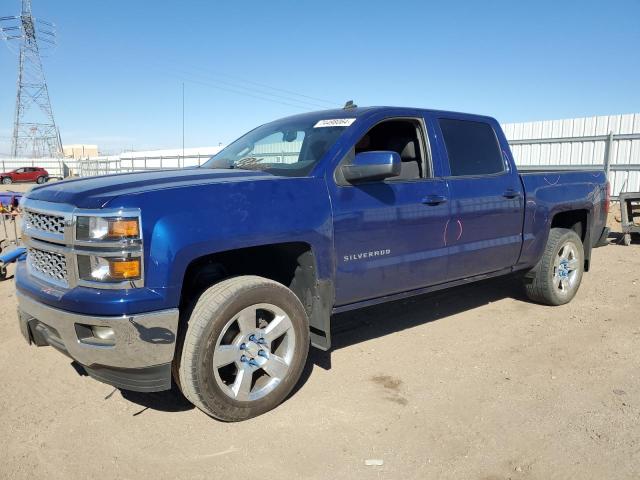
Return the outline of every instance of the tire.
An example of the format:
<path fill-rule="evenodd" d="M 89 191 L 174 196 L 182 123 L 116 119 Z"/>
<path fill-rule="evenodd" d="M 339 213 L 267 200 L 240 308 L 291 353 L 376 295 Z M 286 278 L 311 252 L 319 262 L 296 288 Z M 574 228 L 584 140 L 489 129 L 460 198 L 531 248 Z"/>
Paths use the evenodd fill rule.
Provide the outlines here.
<path fill-rule="evenodd" d="M 46 182 L 46 178 L 45 176 L 41 176 L 37 178 L 36 181 L 37 184 L 44 184 Z"/>
<path fill-rule="evenodd" d="M 0 281 L 4 281 L 7 277 L 7 270 L 6 266 L 2 265 L 4 266 L 0 266 Z"/>
<path fill-rule="evenodd" d="M 190 316 L 181 352 L 177 358 L 178 385 L 187 399 L 204 412 L 222 421 L 240 421 L 260 415 L 279 405 L 290 393 L 298 381 L 306 362 L 309 346 L 309 325 L 304 307 L 293 292 L 279 283 L 258 276 L 241 276 L 222 281 L 204 291 L 197 301 Z"/>
<path fill-rule="evenodd" d="M 562 305 L 571 301 L 579 289 L 584 269 L 584 249 L 580 237 L 572 230 L 561 228 L 553 228 L 550 232 L 545 250 L 538 264 L 525 276 L 525 287 L 527 295 L 533 301 L 548 305 Z"/>
<path fill-rule="evenodd" d="M 11 178 L 9 177 L 6 177 L 2 178 L 2 183 L 6 185 L 12 184 L 13 182 Z"/>

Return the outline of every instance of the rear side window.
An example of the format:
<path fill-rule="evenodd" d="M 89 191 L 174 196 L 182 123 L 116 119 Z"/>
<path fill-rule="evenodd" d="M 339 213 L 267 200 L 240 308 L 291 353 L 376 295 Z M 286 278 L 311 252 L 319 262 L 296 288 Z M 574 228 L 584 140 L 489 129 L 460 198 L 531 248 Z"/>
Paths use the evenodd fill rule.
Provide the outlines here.
<path fill-rule="evenodd" d="M 499 173 L 504 171 L 504 163 L 496 136 L 491 126 L 488 123 L 453 119 L 438 119 L 447 151 L 450 168 L 452 176 L 485 175 Z"/>

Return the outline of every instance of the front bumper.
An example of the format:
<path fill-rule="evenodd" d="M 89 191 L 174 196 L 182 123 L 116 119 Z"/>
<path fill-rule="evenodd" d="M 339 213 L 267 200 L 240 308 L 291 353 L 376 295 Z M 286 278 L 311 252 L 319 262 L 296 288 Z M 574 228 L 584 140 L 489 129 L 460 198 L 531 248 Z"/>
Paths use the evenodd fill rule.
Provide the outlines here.
<path fill-rule="evenodd" d="M 21 331 L 29 343 L 34 343 L 39 346 L 49 345 L 64 353 L 82 365 L 89 375 L 103 382 L 125 389 L 147 392 L 171 389 L 171 363 L 174 356 L 178 322 L 178 310 L 174 309 L 124 316 L 115 316 L 105 317 L 84 315 L 60 310 L 41 303 L 17 291 L 19 320 Z M 87 334 L 93 326 L 107 327 L 113 330 L 112 339 L 107 344 L 102 340 Z"/>

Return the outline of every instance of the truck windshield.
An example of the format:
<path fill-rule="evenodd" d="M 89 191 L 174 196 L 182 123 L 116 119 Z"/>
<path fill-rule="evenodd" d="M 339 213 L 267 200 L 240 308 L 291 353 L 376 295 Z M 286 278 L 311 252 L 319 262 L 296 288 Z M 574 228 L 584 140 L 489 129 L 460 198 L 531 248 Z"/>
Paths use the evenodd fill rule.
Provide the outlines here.
<path fill-rule="evenodd" d="M 282 120 L 263 125 L 247 133 L 212 157 L 201 167 L 206 168 L 239 169 L 264 171 L 275 175 L 290 176 L 306 176 L 325 154 L 343 132 L 355 120 L 351 119 L 326 120 L 313 118 L 304 120 Z"/>

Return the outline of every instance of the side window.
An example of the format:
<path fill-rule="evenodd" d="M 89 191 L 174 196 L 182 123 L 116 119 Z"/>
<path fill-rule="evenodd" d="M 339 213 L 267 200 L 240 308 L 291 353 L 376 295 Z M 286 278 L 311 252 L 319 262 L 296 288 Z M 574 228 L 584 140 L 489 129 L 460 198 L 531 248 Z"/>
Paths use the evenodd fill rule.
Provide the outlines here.
<path fill-rule="evenodd" d="M 483 122 L 440 118 L 439 122 L 447 152 L 452 177 L 453 176 L 484 175 L 499 173 L 505 170 L 504 164 L 499 145 L 492 127 L 488 124 Z"/>
<path fill-rule="evenodd" d="M 15 173 L 20 174 L 25 173 L 25 168 L 19 168 L 21 169 L 17 169 L 15 172 Z"/>
<path fill-rule="evenodd" d="M 414 120 L 389 120 L 378 124 L 369 130 L 356 144 L 354 154 L 370 151 L 394 151 L 398 153 L 402 162 L 401 174 L 397 177 L 390 178 L 386 181 L 416 180 L 423 177 L 424 159 L 421 140 L 421 126 Z"/>

